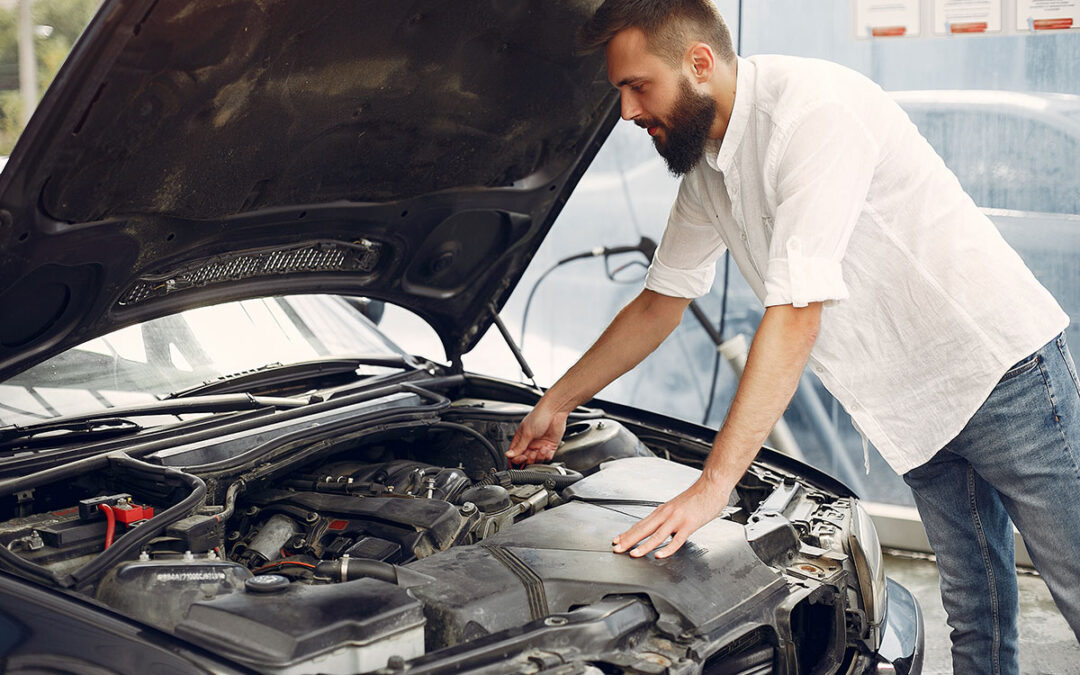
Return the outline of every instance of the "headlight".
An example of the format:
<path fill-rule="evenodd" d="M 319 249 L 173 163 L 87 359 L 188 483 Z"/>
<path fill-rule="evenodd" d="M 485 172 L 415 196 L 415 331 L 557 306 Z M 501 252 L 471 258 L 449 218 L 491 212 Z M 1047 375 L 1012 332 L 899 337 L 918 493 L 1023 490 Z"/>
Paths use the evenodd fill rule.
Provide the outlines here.
<path fill-rule="evenodd" d="M 867 618 L 874 633 L 880 627 L 884 619 L 887 601 L 887 589 L 881 549 L 876 529 L 868 513 L 858 502 L 853 502 L 853 518 L 850 530 L 849 551 L 856 569 Z"/>

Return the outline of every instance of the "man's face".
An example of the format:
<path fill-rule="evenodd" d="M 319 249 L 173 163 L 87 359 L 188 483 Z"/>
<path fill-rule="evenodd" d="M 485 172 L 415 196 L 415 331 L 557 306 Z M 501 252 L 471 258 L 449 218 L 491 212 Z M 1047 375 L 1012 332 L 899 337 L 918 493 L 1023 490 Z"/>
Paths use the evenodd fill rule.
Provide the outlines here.
<path fill-rule="evenodd" d="M 645 35 L 639 29 L 627 29 L 617 34 L 607 45 L 608 78 L 620 91 L 622 116 L 648 131 L 658 151 L 665 160 L 670 171 L 677 176 L 688 173 L 699 160 L 716 114 L 716 103 L 710 96 L 695 91 L 687 74 L 669 65 L 658 56 L 648 51 Z"/>

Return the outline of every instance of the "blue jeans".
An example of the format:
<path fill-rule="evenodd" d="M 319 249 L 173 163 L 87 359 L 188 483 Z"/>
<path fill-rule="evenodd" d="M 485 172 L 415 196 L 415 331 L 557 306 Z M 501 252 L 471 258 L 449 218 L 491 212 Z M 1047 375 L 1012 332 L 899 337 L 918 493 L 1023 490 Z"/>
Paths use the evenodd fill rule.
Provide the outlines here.
<path fill-rule="evenodd" d="M 1063 334 L 1009 370 L 961 433 L 925 464 L 905 474 L 937 559 L 943 601 L 951 628 L 953 672 L 959 674 L 991 673 L 995 675 L 1018 673 L 1017 621 L 1018 607 L 1012 524 L 1020 531 L 1034 563 L 1074 633 L 1080 636 L 1080 388 L 1074 364 Z"/>

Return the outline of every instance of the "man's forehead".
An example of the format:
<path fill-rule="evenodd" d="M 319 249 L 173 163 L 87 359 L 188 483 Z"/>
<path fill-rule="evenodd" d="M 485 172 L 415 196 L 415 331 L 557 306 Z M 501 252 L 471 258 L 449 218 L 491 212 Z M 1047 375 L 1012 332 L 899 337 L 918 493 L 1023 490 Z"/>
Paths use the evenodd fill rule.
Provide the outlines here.
<path fill-rule="evenodd" d="M 657 69 L 665 66 L 662 60 L 648 49 L 648 42 L 643 31 L 638 28 L 627 28 L 615 34 L 606 46 L 608 80 L 615 86 L 619 87 L 655 75 Z"/>

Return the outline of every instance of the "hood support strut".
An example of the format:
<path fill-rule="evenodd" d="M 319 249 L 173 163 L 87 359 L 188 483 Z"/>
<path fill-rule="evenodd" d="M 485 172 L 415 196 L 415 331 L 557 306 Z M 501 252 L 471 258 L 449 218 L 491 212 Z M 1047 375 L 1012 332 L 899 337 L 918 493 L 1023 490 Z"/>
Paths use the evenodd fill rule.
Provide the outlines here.
<path fill-rule="evenodd" d="M 530 381 L 535 389 L 541 391 L 535 380 L 533 372 L 525 359 L 523 354 L 517 344 L 513 339 L 501 318 L 497 309 L 494 303 L 489 303 L 488 308 L 494 323 L 513 354 L 520 367 L 522 372 Z"/>

